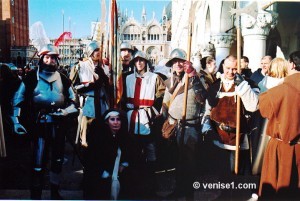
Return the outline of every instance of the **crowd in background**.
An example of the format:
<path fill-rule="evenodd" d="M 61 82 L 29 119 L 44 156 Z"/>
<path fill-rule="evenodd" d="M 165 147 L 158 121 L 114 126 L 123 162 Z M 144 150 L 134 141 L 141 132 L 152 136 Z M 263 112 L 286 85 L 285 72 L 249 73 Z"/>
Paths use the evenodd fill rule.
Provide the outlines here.
<path fill-rule="evenodd" d="M 39 66 L 32 68 L 19 68 L 13 71 L 2 63 L 0 68 L 1 106 L 6 135 L 14 135 L 8 128 L 12 128 L 16 134 L 34 133 L 34 159 L 31 192 L 31 199 L 41 199 L 43 184 L 42 173 L 48 160 L 43 154 L 52 145 L 51 172 L 51 199 L 60 199 L 59 187 L 65 137 L 53 137 L 57 133 L 65 132 L 73 126 L 64 123 L 72 120 L 75 124 L 74 133 L 84 168 L 83 195 L 85 199 L 155 199 L 158 184 L 154 177 L 157 172 L 172 170 L 176 171 L 176 188 L 169 198 L 180 198 L 193 199 L 194 193 L 193 183 L 199 175 L 215 174 L 221 177 L 229 174 L 250 175 L 261 175 L 260 183 L 254 194 L 263 199 L 279 198 L 284 199 L 291 199 L 299 197 L 300 187 L 300 131 L 299 84 L 300 51 L 292 52 L 288 59 L 268 56 L 261 57 L 261 66 L 252 73 L 247 55 L 241 57 L 241 71 L 238 73 L 237 58 L 229 54 L 217 68 L 214 56 L 208 56 L 201 59 L 201 68 L 198 72 L 189 60 L 185 51 L 181 49 L 175 49 L 171 52 L 170 57 L 163 60 L 154 68 L 146 55 L 125 42 L 120 45 L 121 57 L 123 94 L 116 103 L 117 97 L 114 93 L 113 79 L 114 69 L 108 62 L 108 58 L 101 60 L 100 45 L 94 40 L 87 47 L 87 58 L 71 66 L 59 66 L 58 53 L 54 46 L 49 46 L 43 51 L 39 52 L 40 59 Z M 237 99 L 241 99 L 240 114 L 239 159 L 237 172 L 235 172 L 236 159 Z M 25 114 L 26 103 L 30 105 L 34 114 L 32 118 L 18 118 Z"/>

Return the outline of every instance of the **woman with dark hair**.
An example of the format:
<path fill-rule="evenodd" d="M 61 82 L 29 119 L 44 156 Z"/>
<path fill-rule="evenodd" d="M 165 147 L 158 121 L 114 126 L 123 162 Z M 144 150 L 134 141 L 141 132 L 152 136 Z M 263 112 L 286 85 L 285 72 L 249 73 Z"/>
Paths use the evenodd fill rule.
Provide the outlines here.
<path fill-rule="evenodd" d="M 205 68 L 202 69 L 204 70 L 200 70 L 200 73 L 204 75 L 205 79 L 206 87 L 208 88 L 210 86 L 217 80 L 216 75 L 217 68 L 215 58 L 211 56 L 207 56 L 209 57 L 205 57 Z"/>
<path fill-rule="evenodd" d="M 84 199 L 97 199 L 99 200 L 116 199 L 120 188 L 122 194 L 124 190 L 120 185 L 119 178 L 121 182 L 125 170 L 129 166 L 128 159 L 128 143 L 129 138 L 127 134 L 126 119 L 119 110 L 111 109 L 105 112 L 102 119 L 94 121 L 91 126 L 91 131 L 92 135 L 89 136 L 89 148 L 86 156 L 87 160 L 84 173 Z M 113 195 L 116 189 L 117 190 L 117 194 Z M 111 185 L 114 184 L 114 187 Z"/>

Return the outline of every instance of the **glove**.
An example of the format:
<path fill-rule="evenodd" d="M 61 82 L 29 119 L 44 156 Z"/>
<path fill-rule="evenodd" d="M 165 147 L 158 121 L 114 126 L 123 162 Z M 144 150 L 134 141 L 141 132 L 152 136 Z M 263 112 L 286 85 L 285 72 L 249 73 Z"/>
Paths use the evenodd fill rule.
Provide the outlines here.
<path fill-rule="evenodd" d="M 240 86 L 238 85 L 245 80 L 243 76 L 240 74 L 236 73 L 234 79 L 234 83 L 236 86 Z"/>
<path fill-rule="evenodd" d="M 17 134 L 22 135 L 27 133 L 26 129 L 19 123 L 15 123 L 13 126 L 14 132 Z"/>
<path fill-rule="evenodd" d="M 107 85 L 109 81 L 109 79 L 102 68 L 103 67 L 96 67 L 94 71 L 95 73 L 99 75 L 99 79 L 97 81 L 96 79 L 95 85 L 98 87 L 104 86 L 102 85 L 105 84 Z"/>
<path fill-rule="evenodd" d="M 210 117 L 209 116 L 205 116 L 202 124 L 201 133 L 205 135 L 210 131 L 212 130 L 211 121 Z"/>
<path fill-rule="evenodd" d="M 185 61 L 183 65 L 185 73 L 186 73 L 190 76 L 188 77 L 192 77 L 196 75 L 196 72 L 192 65 L 192 63 L 188 61 Z"/>
<path fill-rule="evenodd" d="M 19 123 L 18 116 L 10 116 L 13 126 L 13 129 L 14 133 L 19 134 L 19 135 L 26 134 L 27 132 L 25 128 Z"/>

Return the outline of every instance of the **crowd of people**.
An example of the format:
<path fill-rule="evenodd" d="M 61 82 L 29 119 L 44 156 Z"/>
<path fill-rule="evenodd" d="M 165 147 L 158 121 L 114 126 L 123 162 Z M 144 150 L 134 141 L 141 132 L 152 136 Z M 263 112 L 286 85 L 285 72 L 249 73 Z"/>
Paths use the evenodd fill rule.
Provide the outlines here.
<path fill-rule="evenodd" d="M 43 47 L 38 53 L 40 58 L 37 68 L 28 72 L 21 79 L 10 73 L 5 64 L 1 64 L 0 73 L 1 103 L 4 118 L 8 119 L 14 133 L 18 135 L 31 134 L 33 142 L 31 193 L 31 199 L 41 199 L 45 173 L 48 161 L 49 151 L 51 164 L 50 169 L 51 199 L 62 199 L 59 190 L 63 162 L 66 133 L 71 126 L 68 122 L 75 120 L 75 134 L 79 147 L 80 158 L 84 167 L 83 190 L 83 199 L 155 199 L 157 184 L 155 173 L 170 168 L 166 161 L 172 163 L 175 171 L 176 186 L 170 198 L 180 198 L 193 199 L 194 193 L 193 183 L 199 175 L 215 174 L 221 177 L 228 174 L 249 175 L 262 175 L 256 192 L 261 199 L 281 198 L 296 198 L 300 196 L 300 109 L 298 104 L 300 87 L 300 51 L 291 52 L 288 60 L 281 58 L 272 58 L 266 54 L 261 60 L 261 67 L 252 73 L 248 66 L 249 60 L 245 55 L 241 59 L 241 72 L 238 72 L 238 62 L 235 56 L 229 54 L 217 68 L 215 57 L 209 56 L 201 60 L 202 68 L 199 72 L 193 66 L 184 50 L 177 48 L 172 51 L 164 66 L 168 73 L 156 72 L 146 54 L 133 48 L 128 42 L 123 42 L 120 47 L 120 61 L 123 68 L 122 76 L 123 92 L 120 102 L 116 104 L 113 93 L 114 89 L 112 78 L 114 68 L 102 59 L 101 48 L 97 41 L 92 41 L 86 48 L 87 58 L 70 68 L 67 72 L 59 70 L 59 53 L 56 47 L 50 44 Z M 236 147 L 238 143 L 239 153 L 238 161 L 236 164 Z M 235 173 L 235 164 L 239 167 Z"/>

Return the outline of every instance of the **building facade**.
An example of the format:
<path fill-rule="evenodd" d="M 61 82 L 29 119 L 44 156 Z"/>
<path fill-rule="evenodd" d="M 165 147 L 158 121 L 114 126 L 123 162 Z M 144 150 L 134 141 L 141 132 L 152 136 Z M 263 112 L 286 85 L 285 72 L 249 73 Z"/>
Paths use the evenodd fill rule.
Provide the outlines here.
<path fill-rule="evenodd" d="M 0 0 L 0 31 L 1 35 L 0 40 L 0 61 L 5 62 L 13 62 L 16 66 L 21 67 L 27 64 L 27 63 L 34 54 L 35 50 L 29 47 L 29 27 L 28 4 L 28 0 Z"/>
<path fill-rule="evenodd" d="M 121 41 L 127 41 L 131 43 L 134 47 L 146 53 L 149 59 L 153 65 L 157 65 L 159 61 L 165 58 L 168 58 L 171 50 L 171 21 L 170 17 L 167 13 L 167 9 L 163 7 L 162 16 L 159 22 L 155 17 L 155 13 L 154 12 L 148 21 L 148 16 L 145 8 L 143 8 L 141 15 L 141 21 L 139 22 L 134 18 L 132 13 L 129 18 L 127 11 L 120 13 L 119 23 L 121 21 L 120 31 L 121 35 L 120 37 Z"/>
<path fill-rule="evenodd" d="M 249 66 L 254 72 L 260 65 L 260 61 L 263 56 L 268 55 L 276 58 L 276 52 L 277 46 L 281 48 L 286 58 L 293 51 L 300 49 L 300 13 L 299 15 L 300 6 L 299 2 L 253 1 L 220 1 L 222 0 L 210 1 L 206 0 L 200 1 L 185 0 L 187 1 L 172 0 L 172 48 L 180 47 L 187 50 L 188 32 L 187 25 L 192 23 L 192 41 L 191 54 L 195 63 L 198 63 L 200 53 L 203 56 L 211 55 L 215 56 L 218 64 L 229 54 L 237 54 L 237 32 L 236 25 L 238 21 L 236 15 L 231 15 L 233 9 L 241 9 L 243 13 L 240 18 L 241 42 L 240 48 L 243 55 L 249 57 Z M 250 7 L 251 12 L 246 11 Z"/>
<path fill-rule="evenodd" d="M 61 44 L 57 47 L 59 51 L 60 57 L 60 61 L 59 61 L 61 66 L 72 66 L 77 62 L 83 58 L 86 57 L 85 50 L 86 45 L 92 40 L 88 39 L 77 39 L 73 38 L 75 39 L 67 39 Z M 53 44 L 55 44 L 55 41 L 58 39 L 52 39 L 49 41 Z"/>
<path fill-rule="evenodd" d="M 170 43 L 171 45 L 171 2 L 167 7 L 163 8 L 162 13 L 161 19 L 157 20 L 154 12 L 148 21 L 148 16 L 145 8 L 142 9 L 141 14 L 141 21 L 136 20 L 133 16 L 133 11 L 129 17 L 127 9 L 121 13 L 120 9 L 118 15 L 119 31 L 120 35 L 119 36 L 121 42 L 125 41 L 130 43 L 135 48 L 146 53 L 153 66 L 154 65 L 157 65 L 159 61 L 163 59 L 168 57 L 171 50 Z M 100 25 L 102 23 L 92 22 L 91 27 L 91 35 L 93 39 L 100 40 L 101 27 L 106 27 Z M 103 41 L 108 41 L 105 37 Z M 108 50 L 104 49 L 104 53 Z"/>

